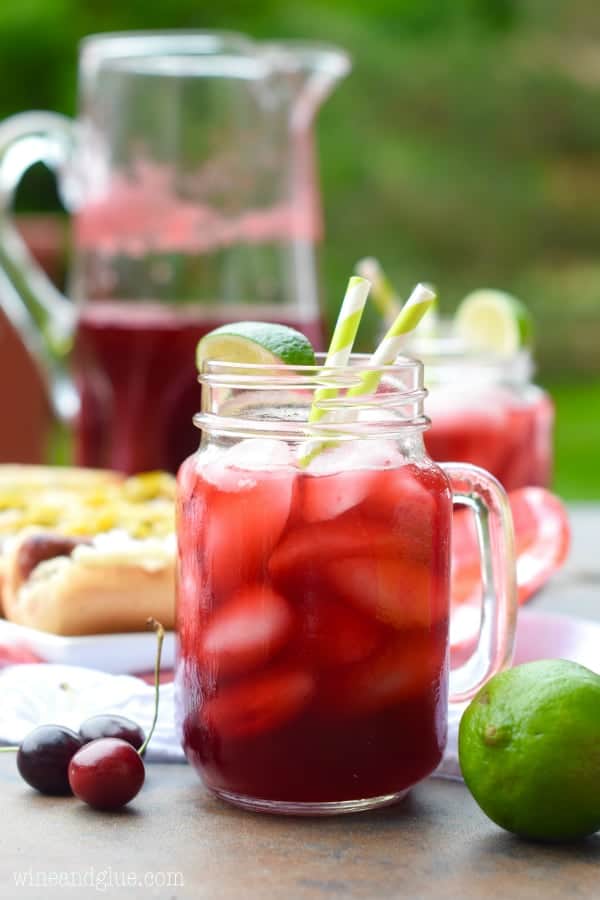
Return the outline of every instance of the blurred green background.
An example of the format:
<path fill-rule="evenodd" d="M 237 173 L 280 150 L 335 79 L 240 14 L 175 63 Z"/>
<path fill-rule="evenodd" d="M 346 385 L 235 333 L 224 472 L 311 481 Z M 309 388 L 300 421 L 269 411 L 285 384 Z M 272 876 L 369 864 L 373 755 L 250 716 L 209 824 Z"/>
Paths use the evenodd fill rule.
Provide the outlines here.
<path fill-rule="evenodd" d="M 259 37 L 317 38 L 346 46 L 354 60 L 353 72 L 324 107 L 317 125 L 327 233 L 321 256 L 324 291 L 336 304 L 355 259 L 370 253 L 380 258 L 402 294 L 418 279 L 434 281 L 440 290 L 442 309 L 449 312 L 466 292 L 483 284 L 505 288 L 523 298 L 537 318 L 539 380 L 551 390 L 558 408 L 556 489 L 567 498 L 600 498 L 600 75 L 600 19 L 596 0 L 373 0 L 330 0 L 326 3 L 271 0 L 222 0 L 217 4 L 200 4 L 195 0 L 101 0 L 10 0 L 0 5 L 0 117 L 32 107 L 75 112 L 76 46 L 80 36 L 96 31 L 156 28 L 230 28 Z M 58 204 L 50 177 L 38 170 L 30 174 L 19 199 L 21 209 L 49 210 Z"/>

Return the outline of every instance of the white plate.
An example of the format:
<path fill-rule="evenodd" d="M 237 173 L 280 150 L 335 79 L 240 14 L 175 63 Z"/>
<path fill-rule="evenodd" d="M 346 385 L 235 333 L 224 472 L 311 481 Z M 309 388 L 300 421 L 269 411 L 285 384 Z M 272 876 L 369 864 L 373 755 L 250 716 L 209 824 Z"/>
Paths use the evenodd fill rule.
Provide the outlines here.
<path fill-rule="evenodd" d="M 156 654 L 156 637 L 154 632 L 108 634 L 70 637 L 55 635 L 19 625 L 0 619 L 0 647 L 5 646 L 14 650 L 30 651 L 42 661 L 95 669 L 117 674 L 150 672 L 154 669 Z M 164 670 L 173 668 L 175 653 L 173 632 L 167 632 L 164 641 L 161 666 Z"/>

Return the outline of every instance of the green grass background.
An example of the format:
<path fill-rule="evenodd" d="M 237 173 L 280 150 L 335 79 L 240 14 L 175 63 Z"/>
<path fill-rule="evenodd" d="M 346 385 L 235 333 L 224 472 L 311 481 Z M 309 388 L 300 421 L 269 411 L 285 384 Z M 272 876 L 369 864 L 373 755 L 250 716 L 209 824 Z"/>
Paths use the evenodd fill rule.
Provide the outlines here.
<path fill-rule="evenodd" d="M 560 383 L 554 384 L 550 381 L 547 385 L 555 401 L 557 413 L 557 422 L 555 444 L 555 468 L 554 489 L 564 498 L 580 500 L 600 499 L 600 384 L 591 382 Z"/>
<path fill-rule="evenodd" d="M 138 28 L 226 28 L 244 31 L 258 38 L 289 37 L 327 40 L 349 49 L 355 69 L 322 109 L 317 126 L 327 239 L 320 250 L 323 290 L 332 317 L 355 259 L 368 253 L 380 257 L 401 294 L 422 278 L 436 283 L 444 312 L 451 312 L 465 292 L 485 284 L 511 290 L 527 302 L 536 320 L 539 379 L 550 388 L 557 404 L 556 489 L 568 498 L 600 498 L 600 28 L 598 0 L 374 0 L 302 0 L 223 0 L 218 4 L 201 4 L 196 0 L 104 0 L 99 4 L 76 0 L 22 0 L 0 4 L 0 117 L 29 108 L 53 108 L 72 114 L 75 109 L 76 44 L 86 32 Z M 39 171 L 31 174 L 19 200 L 23 209 L 51 209 L 57 203 L 49 178 Z M 362 333 L 365 344 L 371 341 L 375 323 L 371 317 Z"/>

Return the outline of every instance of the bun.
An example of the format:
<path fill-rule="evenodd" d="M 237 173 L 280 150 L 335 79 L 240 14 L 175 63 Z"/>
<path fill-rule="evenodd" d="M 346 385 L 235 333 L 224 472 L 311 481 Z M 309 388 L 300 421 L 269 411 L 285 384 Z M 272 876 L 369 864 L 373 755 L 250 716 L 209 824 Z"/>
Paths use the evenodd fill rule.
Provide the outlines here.
<path fill-rule="evenodd" d="M 144 630 L 147 618 L 156 617 L 167 629 L 174 628 L 174 578 L 175 560 L 174 507 L 175 479 L 162 471 L 127 478 L 116 472 L 89 469 L 15 465 L 0 465 L 0 612 L 13 622 L 60 635 L 80 635 Z"/>
<path fill-rule="evenodd" d="M 6 618 L 13 622 L 43 631 L 65 636 L 138 631 L 144 630 L 148 618 L 152 616 L 161 622 L 166 629 L 174 628 L 175 560 L 174 541 L 150 539 L 133 540 L 127 534 L 114 532 L 97 538 L 93 541 L 76 543 L 70 554 L 60 552 L 60 541 L 56 543 L 60 556 L 46 556 L 28 572 L 22 565 L 24 553 L 32 543 L 53 545 L 57 538 L 49 532 L 30 531 L 22 535 L 12 543 L 5 560 L 4 606 Z"/>

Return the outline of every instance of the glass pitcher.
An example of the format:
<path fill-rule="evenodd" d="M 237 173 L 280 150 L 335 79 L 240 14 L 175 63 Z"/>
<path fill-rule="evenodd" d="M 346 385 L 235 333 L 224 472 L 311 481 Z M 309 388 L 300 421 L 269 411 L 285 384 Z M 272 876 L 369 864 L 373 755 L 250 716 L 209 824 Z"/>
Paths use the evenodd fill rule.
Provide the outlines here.
<path fill-rule="evenodd" d="M 334 47 L 295 43 L 256 43 L 241 35 L 203 32 L 97 34 L 82 41 L 79 73 L 80 113 L 76 123 L 54 113 L 32 112 L 14 116 L 0 126 L 0 256 L 3 305 L 47 375 L 57 412 L 74 423 L 76 463 L 111 467 L 130 472 L 159 468 L 174 470 L 195 446 L 192 418 L 199 400 L 193 352 L 199 337 L 219 324 L 241 318 L 274 320 L 300 327 L 317 346 L 322 338 L 314 249 L 321 233 L 319 197 L 311 129 L 317 109 L 349 67 L 348 56 Z M 56 172 L 64 204 L 73 215 L 74 248 L 68 300 L 53 287 L 34 264 L 10 221 L 10 204 L 22 174 L 39 160 Z"/>

